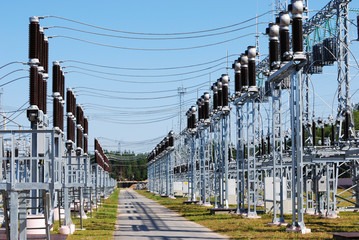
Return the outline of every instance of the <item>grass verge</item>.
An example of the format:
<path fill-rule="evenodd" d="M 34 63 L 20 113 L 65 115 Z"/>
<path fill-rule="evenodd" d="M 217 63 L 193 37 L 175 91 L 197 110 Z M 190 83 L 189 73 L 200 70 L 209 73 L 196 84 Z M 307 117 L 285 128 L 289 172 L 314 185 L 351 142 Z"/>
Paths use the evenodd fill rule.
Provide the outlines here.
<path fill-rule="evenodd" d="M 93 211 L 92 218 L 89 218 L 83 221 L 83 226 L 85 230 L 76 230 L 74 234 L 67 237 L 67 240 L 78 240 L 82 239 L 95 240 L 99 239 L 104 240 L 108 240 L 113 239 L 113 233 L 114 233 L 117 214 L 118 198 L 120 189 L 115 189 L 112 195 L 107 199 L 105 199 L 103 205 L 99 206 L 97 211 Z M 80 228 L 80 219 L 72 218 L 73 222 L 76 226 L 76 228 Z M 58 233 L 58 220 L 54 226 L 54 233 Z M 90 214 L 87 215 L 90 216 Z"/>
<path fill-rule="evenodd" d="M 241 216 L 233 215 L 210 215 L 207 207 L 204 207 L 196 205 L 184 205 L 182 202 L 187 199 L 182 198 L 172 199 L 157 196 L 144 190 L 138 190 L 137 192 L 148 198 L 156 201 L 166 207 L 177 212 L 189 220 L 193 221 L 214 231 L 225 235 L 233 239 L 331 239 L 332 237 L 331 233 L 336 232 L 348 232 L 359 231 L 359 214 L 354 212 L 341 212 L 339 219 L 325 219 L 320 217 L 305 215 L 305 222 L 307 227 L 311 229 L 312 233 L 308 234 L 292 233 L 286 233 L 286 227 L 271 227 L 266 224 L 272 221 L 273 215 L 269 214 L 261 215 L 261 219 L 246 219 Z M 291 215 L 285 215 L 285 221 L 290 224 L 291 221 Z"/>

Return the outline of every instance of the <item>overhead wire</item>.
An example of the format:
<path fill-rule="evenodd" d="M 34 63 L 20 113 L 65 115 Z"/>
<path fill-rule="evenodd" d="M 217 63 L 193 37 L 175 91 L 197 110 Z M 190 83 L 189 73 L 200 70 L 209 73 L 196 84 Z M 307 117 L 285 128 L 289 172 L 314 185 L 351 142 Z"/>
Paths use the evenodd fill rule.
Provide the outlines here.
<path fill-rule="evenodd" d="M 176 37 L 170 37 L 162 38 L 164 37 L 158 38 L 160 37 L 153 38 L 137 37 L 125 36 L 117 35 L 105 34 L 96 32 L 88 31 L 80 29 L 63 26 L 52 26 L 44 27 L 44 29 L 53 29 L 57 28 L 69 30 L 88 34 L 102 36 L 116 38 L 128 39 L 137 40 L 185 40 L 189 39 L 202 38 L 216 36 L 235 32 L 249 28 L 255 26 L 262 24 L 266 24 L 269 22 L 260 22 L 258 23 L 252 24 L 247 26 L 230 30 L 222 32 L 209 34 L 192 36 Z"/>
<path fill-rule="evenodd" d="M 20 61 L 12 61 L 14 62 L 10 62 L 2 66 L 0 66 L 0 70 L 1 69 L 13 64 L 20 63 L 24 65 L 28 64 Z"/>
<path fill-rule="evenodd" d="M 108 44 L 101 43 L 97 42 L 69 36 L 65 35 L 58 35 L 48 36 L 49 40 L 51 38 L 64 38 L 87 43 L 100 46 L 112 48 L 125 50 L 146 51 L 175 51 L 190 50 L 209 47 L 218 45 L 222 44 L 236 40 L 253 35 L 257 35 L 257 33 L 250 33 L 243 35 L 233 38 L 213 43 L 212 43 L 201 45 L 187 47 L 175 48 L 143 48 L 127 47 Z"/>
<path fill-rule="evenodd" d="M 149 100 L 166 99 L 171 98 L 178 97 L 178 94 L 164 96 L 150 97 L 124 97 L 111 95 L 94 92 L 86 90 L 84 90 L 82 91 L 77 93 L 77 95 L 82 96 L 91 96 L 105 98 L 113 99 L 132 100 Z M 186 92 L 185 95 L 197 92 L 197 90 L 191 90 L 193 91 Z M 83 92 L 85 93 L 82 93 Z M 88 93 L 90 94 L 87 94 Z"/>
<path fill-rule="evenodd" d="M 139 84 L 158 84 L 169 83 L 185 81 L 189 80 L 193 80 L 193 79 L 202 77 L 216 72 L 223 69 L 223 67 L 221 67 L 209 72 L 207 72 L 203 74 L 198 75 L 185 78 L 177 79 L 173 80 L 159 81 L 141 81 L 123 80 L 114 78 L 110 78 L 93 74 L 88 73 L 80 71 L 72 70 L 65 72 L 66 73 L 77 73 L 93 77 L 107 80 L 111 81 L 128 83 Z"/>
<path fill-rule="evenodd" d="M 27 69 L 16 69 L 18 70 L 14 70 L 2 76 L 0 76 L 0 80 L 1 80 L 14 73 L 21 71 L 30 71 Z"/>
<path fill-rule="evenodd" d="M 29 78 L 29 76 L 22 76 L 24 77 L 20 77 L 9 81 L 3 84 L 0 84 L 0 88 L 1 87 L 5 86 L 13 82 L 17 81 L 21 79 Z"/>
<path fill-rule="evenodd" d="M 124 33 L 128 34 L 141 35 L 185 35 L 201 33 L 215 31 L 223 29 L 229 28 L 243 24 L 251 21 L 270 13 L 275 10 L 271 10 L 256 16 L 257 17 L 250 18 L 240 22 L 226 26 L 209 29 L 195 31 L 187 32 L 167 33 L 155 33 L 135 32 L 127 31 L 108 28 L 86 23 L 68 18 L 63 17 L 54 15 L 49 15 L 41 17 L 40 18 L 40 19 L 49 18 L 55 18 L 75 23 L 86 26 L 103 30 L 107 31 Z"/>
<path fill-rule="evenodd" d="M 111 120 L 107 118 L 101 118 L 101 114 L 100 116 L 95 115 L 94 121 L 100 119 L 106 122 L 109 122 L 117 124 L 133 125 L 146 124 L 156 123 L 168 120 L 173 118 L 177 116 L 177 114 L 175 114 L 173 115 L 167 116 L 162 118 L 152 119 L 150 119 L 142 121 L 137 121 L 129 119 L 125 119 L 128 121 L 121 121 Z"/>
<path fill-rule="evenodd" d="M 157 90 L 153 91 L 134 91 L 136 92 L 128 91 L 119 91 L 107 89 L 102 89 L 87 87 L 78 86 L 76 87 L 72 87 L 72 89 L 85 89 L 97 91 L 104 92 L 110 92 L 124 94 L 154 94 L 166 92 L 173 92 L 178 91 L 178 87 L 177 89 Z M 189 89 L 203 86 L 208 84 L 208 81 L 197 85 L 186 87 L 183 88 L 185 89 Z"/>
<path fill-rule="evenodd" d="M 82 105 L 86 107 L 87 106 L 89 105 L 103 107 L 103 108 L 118 109 L 131 109 L 133 108 L 126 107 L 120 108 L 122 107 L 107 105 L 103 105 L 95 103 L 83 103 Z M 179 106 L 179 103 L 174 103 L 176 104 L 170 104 L 153 106 L 146 106 L 136 107 L 136 111 L 138 109 L 156 109 L 166 107 L 175 106 Z M 186 104 L 192 102 L 192 100 L 188 100 L 183 103 Z"/>
<path fill-rule="evenodd" d="M 77 66 L 72 66 L 74 65 L 68 66 L 63 66 L 63 68 L 73 68 L 88 71 L 102 74 L 116 76 L 132 77 L 141 78 L 150 78 L 167 77 L 178 76 L 191 74 L 204 71 L 209 70 L 227 63 L 228 62 L 222 62 L 215 65 L 197 70 L 192 71 L 188 72 L 178 73 L 171 74 L 153 75 L 142 75 L 124 74 L 114 73 L 99 71 L 93 69 L 85 68 Z"/>
<path fill-rule="evenodd" d="M 126 67 L 112 66 L 96 64 L 82 61 L 74 60 L 63 60 L 59 61 L 60 63 L 67 62 L 72 62 L 87 65 L 104 68 L 114 69 L 129 70 L 140 71 L 138 70 L 145 71 L 157 71 L 168 70 L 179 69 L 196 67 L 205 65 L 213 63 L 220 61 L 229 57 L 235 56 L 239 56 L 241 54 L 230 54 L 230 55 L 219 58 L 218 59 L 206 62 L 188 65 L 180 66 L 165 67 L 159 68 L 134 68 Z"/>

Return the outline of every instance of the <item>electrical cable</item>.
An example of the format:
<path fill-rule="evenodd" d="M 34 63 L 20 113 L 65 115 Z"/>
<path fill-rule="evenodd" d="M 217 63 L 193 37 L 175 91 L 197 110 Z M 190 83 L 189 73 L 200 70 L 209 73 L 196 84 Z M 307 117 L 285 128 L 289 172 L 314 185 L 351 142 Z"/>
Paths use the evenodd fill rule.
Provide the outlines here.
<path fill-rule="evenodd" d="M 20 61 L 12 61 L 14 62 L 10 62 L 2 66 L 0 66 L 0 70 L 1 69 L 8 66 L 13 64 L 20 63 L 24 65 L 28 64 Z"/>
<path fill-rule="evenodd" d="M 223 69 L 223 67 L 213 70 L 213 71 L 198 75 L 190 77 L 180 79 L 163 81 L 136 81 L 124 80 L 112 78 L 105 77 L 97 75 L 79 71 L 72 70 L 64 73 L 77 73 L 93 77 L 107 80 L 111 81 L 128 83 L 139 84 L 159 84 L 168 83 L 185 81 L 189 80 L 193 80 L 193 79 L 202 77 L 216 72 Z"/>
<path fill-rule="evenodd" d="M 1 80 L 10 75 L 16 72 L 23 71 L 30 71 L 27 69 L 19 69 L 12 71 L 0 77 L 0 81 Z"/>
<path fill-rule="evenodd" d="M 20 80 L 20 79 L 29 78 L 29 76 L 22 76 L 24 77 L 20 77 L 9 81 L 5 83 L 0 85 L 0 87 L 2 87 L 13 82 Z"/>
<path fill-rule="evenodd" d="M 170 67 L 156 68 L 136 68 L 122 67 L 114 66 L 102 65 L 86 62 L 74 60 L 63 60 L 59 61 L 60 63 L 67 62 L 72 62 L 87 65 L 104 68 L 115 69 L 127 70 L 142 71 L 146 71 L 171 70 L 176 69 L 189 68 L 201 66 L 213 63 L 220 61 L 229 57 L 235 56 L 239 56 L 241 54 L 233 54 L 226 56 L 218 59 L 202 63 L 192 64 L 193 65 L 177 66 Z"/>
<path fill-rule="evenodd" d="M 110 92 L 124 94 L 150 94 L 168 92 L 174 92 L 179 90 L 177 89 L 173 89 L 154 91 L 141 91 L 135 92 L 121 91 L 117 91 L 106 89 L 100 89 L 96 88 L 84 87 L 78 86 L 80 87 L 74 87 L 71 89 L 86 89 L 103 92 Z M 208 83 L 208 81 L 197 85 L 196 85 L 188 87 L 185 87 L 185 89 L 189 89 L 198 87 L 209 84 Z"/>
<path fill-rule="evenodd" d="M 176 104 L 170 104 L 157 106 L 153 106 L 147 107 L 149 106 L 136 107 L 136 110 L 141 109 L 158 109 L 158 108 L 174 106 L 178 107 L 179 105 L 179 103 L 174 103 Z M 123 108 L 116 106 L 102 105 L 94 103 L 84 103 L 81 105 L 85 106 L 89 105 L 103 107 L 103 108 L 118 109 L 133 109 L 131 108 Z M 192 100 L 188 100 L 183 103 L 185 104 L 187 104 L 194 101 Z"/>
<path fill-rule="evenodd" d="M 58 35 L 50 36 L 47 38 L 64 38 L 73 40 L 101 46 L 106 47 L 120 49 L 125 50 L 146 51 L 174 51 L 189 50 L 203 48 L 214 46 L 229 42 L 236 40 L 253 35 L 255 35 L 258 33 L 247 33 L 249 34 L 241 35 L 241 36 L 225 40 L 213 43 L 202 45 L 188 47 L 176 48 L 136 48 L 120 46 L 113 45 L 96 42 L 78 38 L 73 37 L 64 35 Z"/>
<path fill-rule="evenodd" d="M 119 121 L 111 120 L 107 118 L 95 117 L 94 120 L 96 120 L 100 119 L 106 122 L 114 123 L 116 124 L 133 125 L 140 125 L 147 124 L 156 123 L 168 120 L 173 118 L 177 116 L 177 114 L 169 116 L 163 118 L 153 119 L 147 121 L 143 121 L 139 122 L 129 120 L 124 122 L 125 121 Z"/>
<path fill-rule="evenodd" d="M 227 63 L 228 62 L 222 62 L 215 65 L 201 69 L 188 72 L 171 74 L 159 75 L 138 75 L 124 74 L 112 73 L 94 70 L 92 69 L 84 68 L 76 66 L 65 66 L 62 68 L 73 68 L 88 71 L 102 74 L 116 76 L 132 77 L 141 78 L 152 78 L 165 77 L 178 76 L 191 74 L 204 71 L 209 70 Z"/>
<path fill-rule="evenodd" d="M 108 37 L 117 38 L 129 39 L 136 40 L 184 40 L 198 38 L 202 38 L 216 36 L 230 33 L 235 32 L 249 28 L 255 26 L 262 24 L 267 24 L 270 22 L 260 22 L 258 23 L 252 24 L 247 26 L 230 30 L 223 32 L 209 34 L 193 36 L 176 37 L 164 38 L 157 38 L 159 37 L 153 38 L 136 37 L 124 36 L 116 35 L 106 34 L 95 32 L 78 29 L 64 26 L 54 26 L 44 27 L 44 29 L 50 29 L 59 28 L 78 32 L 95 35 Z"/>
<path fill-rule="evenodd" d="M 12 121 L 13 121 L 23 113 L 27 108 L 24 108 L 23 111 L 21 111 L 19 110 L 25 106 L 25 105 L 29 103 L 29 101 L 26 101 L 23 105 L 18 108 L 18 110 L 16 110 L 13 114 L 8 117 L 7 118 L 11 120 Z M 15 113 L 17 112 L 20 111 L 18 115 L 17 115 L 13 118 L 11 117 L 14 116 Z M 0 125 L 2 127 L 5 125 L 2 125 L 4 124 Z"/>
<path fill-rule="evenodd" d="M 142 97 L 144 98 L 138 97 L 123 97 L 105 94 L 98 93 L 86 90 L 82 90 L 81 93 L 77 93 L 78 96 L 92 96 L 96 97 L 113 99 L 132 100 L 149 100 L 166 99 L 171 98 L 178 97 L 178 94 L 164 96 L 152 97 Z M 189 94 L 196 92 L 198 90 L 193 90 L 185 93 L 186 95 Z M 83 92 L 85 93 L 83 95 L 82 91 Z M 90 94 L 87 94 L 88 93 Z"/>
<path fill-rule="evenodd" d="M 86 23 L 71 19 L 63 17 L 52 15 L 45 16 L 41 17 L 39 17 L 40 19 L 49 18 L 55 18 L 67 21 L 76 23 L 82 25 L 107 31 L 124 33 L 128 34 L 145 35 L 185 35 L 201 33 L 215 31 L 223 29 L 229 28 L 243 24 L 256 19 L 260 17 L 264 16 L 270 13 L 275 10 L 271 10 L 252 18 L 250 18 L 244 21 L 229 25 L 221 27 L 210 29 L 196 31 L 188 32 L 167 33 L 154 33 L 134 32 L 126 31 L 113 29 L 102 27 L 95 25 Z"/>

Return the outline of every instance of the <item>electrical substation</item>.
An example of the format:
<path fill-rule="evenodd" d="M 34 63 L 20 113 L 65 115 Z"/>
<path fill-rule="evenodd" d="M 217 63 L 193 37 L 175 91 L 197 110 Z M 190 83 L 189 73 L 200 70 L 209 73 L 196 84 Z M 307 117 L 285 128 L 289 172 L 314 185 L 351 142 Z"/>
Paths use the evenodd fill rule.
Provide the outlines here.
<path fill-rule="evenodd" d="M 351 91 L 352 80 L 359 76 L 359 64 L 356 57 L 359 39 L 359 10 L 350 6 L 355 0 L 329 0 L 319 9 L 311 9 L 310 0 L 269 0 L 273 3 L 272 10 L 235 24 L 203 30 L 160 32 L 120 30 L 100 25 L 99 16 L 94 23 L 53 15 L 29 17 L 28 39 L 28 62 L 15 61 L 0 66 L 0 70 L 17 63 L 25 64 L 27 69 L 17 69 L 2 76 L 0 80 L 16 72 L 26 71 L 28 75 L 0 84 L 0 115 L 3 121 L 0 125 L 0 235 L 9 240 L 40 239 L 53 239 L 54 232 L 65 235 L 87 230 L 85 221 L 107 201 L 120 192 L 116 202 L 116 231 L 121 231 L 131 232 L 144 233 L 149 239 L 169 239 L 162 231 L 175 232 L 159 216 L 157 205 L 135 202 L 137 197 L 127 189 L 116 190 L 119 183 L 136 188 L 139 192 L 172 202 L 182 199 L 180 206 L 207 209 L 206 217 L 222 213 L 251 223 L 271 217 L 265 225 L 291 236 L 309 235 L 316 231 L 306 221 L 308 216 L 337 222 L 343 212 L 359 212 L 359 125 L 359 104 L 352 98 L 359 90 Z M 164 65 L 159 60 L 168 53 L 189 50 L 190 55 L 178 54 L 179 58 L 191 58 L 198 49 L 216 46 L 220 48 L 232 41 L 236 41 L 236 53 L 218 59 L 200 63 L 173 66 Z M 22 79 L 29 79 L 25 104 L 17 110 L 6 112 L 3 108 L 3 86 Z M 120 50 L 119 57 L 127 64 L 134 64 L 125 51 L 140 52 L 136 57 L 136 67 L 110 66 L 99 57 L 96 64 L 90 58 L 101 54 L 107 58 L 114 53 L 87 49 L 87 45 Z M 331 107 L 314 90 L 315 80 L 330 69 L 336 90 Z M 79 51 L 80 58 L 59 56 L 59 51 L 50 52 L 62 42 L 58 38 L 80 44 L 65 46 L 74 51 Z M 191 40 L 205 39 L 205 44 L 180 47 L 162 44 L 162 40 Z M 158 138 L 136 141 L 146 135 L 138 126 L 145 127 L 151 124 L 147 132 L 163 134 Z M 156 42 L 161 45 L 126 45 L 128 40 Z M 71 81 L 67 74 L 78 74 L 86 80 L 85 84 Z M 230 34 L 252 27 L 257 31 L 230 38 Z M 243 45 L 239 39 L 254 35 L 253 44 Z M 328 109 L 320 111 L 315 99 L 322 100 Z M 17 123 L 14 118 L 22 115 L 28 127 Z M 269 22 L 258 22 L 262 16 L 274 18 Z M 161 89 L 166 84 L 176 85 L 175 89 Z M 110 150 L 109 141 L 116 144 L 116 151 Z M 154 57 L 143 52 L 163 52 Z M 171 104 L 169 98 L 179 98 L 179 103 Z M 207 37 L 214 37 L 217 42 L 207 42 Z M 103 135 L 90 138 L 92 131 Z M 200 83 L 196 80 L 200 77 L 210 79 Z M 154 237 L 150 238 L 151 226 L 155 229 Z M 119 140 L 109 139 L 111 134 L 118 136 Z M 7 121 L 16 124 L 14 128 L 7 126 Z M 151 151 L 136 151 L 150 146 Z M 178 117 L 178 126 L 174 126 L 173 119 Z M 255 24 L 237 27 L 255 20 Z M 156 100 L 162 101 L 160 105 L 152 105 Z M 351 69 L 358 71 L 355 76 L 351 75 Z M 355 39 L 350 32 L 353 28 L 356 33 Z M 106 81 L 116 82 L 122 85 L 112 85 Z M 122 134 L 129 138 L 128 142 L 122 139 Z M 171 128 L 165 125 L 172 120 Z M 196 98 L 184 99 L 197 94 Z M 165 212 L 167 219 L 172 213 Z"/>
<path fill-rule="evenodd" d="M 151 192 L 170 197 L 181 196 L 187 197 L 186 204 L 197 203 L 211 208 L 211 213 L 225 211 L 242 215 L 250 219 L 260 218 L 263 211 L 256 208 L 264 206 L 264 212 L 273 212 L 273 220 L 267 224 L 274 225 L 288 225 L 287 232 L 311 233 L 304 220 L 304 214 L 318 215 L 327 218 L 338 218 L 341 211 L 355 211 L 359 206 L 358 135 L 354 128 L 353 111 L 350 94 L 349 58 L 353 57 L 350 49 L 349 28 L 349 8 L 350 0 L 331 0 L 312 17 L 307 19 L 308 5 L 306 0 L 292 0 L 285 9 L 280 9 L 275 21 L 269 24 L 265 34 L 268 36 L 269 56 L 258 61 L 258 46 L 248 46 L 233 64 L 234 76 L 234 89 L 229 90 L 228 85 L 230 80 L 228 74 L 223 74 L 213 84 L 211 93 L 205 92 L 187 112 L 187 126 L 174 136 L 174 143 L 168 144 L 166 139 L 160 142 L 148 156 L 148 187 Z M 323 73 L 326 66 L 337 64 L 338 87 L 337 96 L 338 108 L 336 113 L 325 118 L 316 118 L 311 108 L 309 87 L 311 75 Z M 283 116 L 282 91 L 289 91 L 290 129 L 283 129 Z M 349 174 L 353 184 L 346 189 L 338 189 L 338 183 L 345 174 Z M 263 129 L 263 118 L 258 116 L 268 114 L 268 129 Z M 235 112 L 235 125 L 230 125 L 230 111 Z M 292 214 L 292 221 L 288 223 L 284 221 L 283 214 Z M 270 106 L 270 115 L 263 110 L 263 105 Z M 348 207 L 337 207 L 342 202 L 350 203 Z M 230 135 L 231 131 L 236 134 L 234 143 Z M 330 130 L 328 135 L 323 134 L 325 128 Z M 343 197 L 342 193 L 351 193 L 349 197 Z M 233 209 L 228 205 L 237 205 Z M 172 138 L 172 131 L 167 138 Z"/>
<path fill-rule="evenodd" d="M 0 184 L 4 213 L 4 223 L 7 239 L 50 239 L 50 231 L 55 220 L 59 221 L 60 232 L 64 234 L 72 234 L 76 229 L 71 218 L 73 211 L 81 221 L 82 230 L 82 219 L 87 218 L 86 214 L 91 214 L 103 198 L 107 198 L 112 192 L 116 185 L 116 181 L 108 176 L 112 166 L 97 140 L 95 138 L 95 161 L 91 164 L 88 152 L 88 121 L 80 104 L 76 104 L 76 98 L 72 90 L 68 88 L 65 96 L 65 77 L 59 62 L 53 62 L 52 90 L 53 110 L 53 125 L 49 125 L 49 116 L 47 112 L 47 86 L 49 65 L 48 60 L 49 44 L 37 17 L 31 17 L 29 28 L 29 101 L 30 105 L 25 112 L 32 130 L 2 130 L 0 135 L 1 161 Z M 64 116 L 67 120 L 67 133 L 64 132 Z M 66 103 L 66 115 L 64 115 L 64 106 Z"/>

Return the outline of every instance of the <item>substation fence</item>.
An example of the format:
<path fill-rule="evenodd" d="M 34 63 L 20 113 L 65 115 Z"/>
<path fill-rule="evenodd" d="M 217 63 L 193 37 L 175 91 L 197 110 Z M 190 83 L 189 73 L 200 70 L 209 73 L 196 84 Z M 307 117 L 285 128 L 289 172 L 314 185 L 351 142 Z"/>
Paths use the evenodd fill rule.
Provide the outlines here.
<path fill-rule="evenodd" d="M 112 166 L 95 138 L 95 161 L 91 162 L 88 153 L 88 121 L 83 112 L 81 105 L 76 104 L 76 97 L 69 87 L 66 92 L 66 101 L 67 135 L 64 131 L 65 77 L 58 61 L 53 63 L 53 129 L 49 125 L 46 102 L 48 73 L 48 40 L 39 24 L 39 17 L 30 17 L 29 36 L 30 96 L 30 106 L 27 110 L 27 117 L 30 122 L 31 130 L 0 130 L 0 162 L 1 166 L 0 177 L 0 187 L 4 212 L 4 221 L 7 239 L 50 239 L 50 232 L 55 220 L 59 221 L 60 227 L 60 233 L 71 234 L 76 230 L 71 218 L 72 212 L 77 214 L 81 221 L 82 228 L 82 219 L 87 217 L 85 212 L 92 213 L 92 209 L 97 207 L 101 202 L 103 198 L 107 198 L 113 191 L 116 186 L 116 181 L 108 176 Z"/>
<path fill-rule="evenodd" d="M 182 196 L 187 197 L 186 203 L 195 203 L 213 207 L 212 211 L 234 211 L 249 218 L 259 218 L 257 206 L 264 207 L 265 211 L 274 213 L 271 225 L 285 225 L 283 214 L 292 214 L 292 221 L 287 230 L 309 234 L 310 229 L 306 228 L 303 214 L 312 214 L 330 218 L 337 218 L 340 210 L 355 210 L 359 208 L 359 186 L 358 137 L 355 132 L 350 94 L 349 65 L 350 46 L 349 35 L 349 0 L 332 0 L 311 18 L 303 22 L 303 13 L 308 10 L 305 5 L 306 1 L 292 0 L 287 11 L 280 12 L 275 22 L 269 24 L 266 33 L 269 38 L 269 56 L 260 62 L 256 60 L 258 46 L 250 46 L 233 64 L 235 83 L 234 94 L 229 93 L 229 77 L 225 73 L 212 85 L 212 97 L 206 92 L 187 112 L 187 128 L 177 135 L 171 131 L 165 139 L 158 144 L 148 157 L 148 190 L 154 193 L 169 197 Z M 309 102 L 309 79 L 311 75 L 322 73 L 325 66 L 333 65 L 335 61 L 338 67 L 338 110 L 335 116 L 328 116 L 328 119 L 316 118 Z M 282 96 L 283 89 L 289 91 L 289 100 L 290 130 L 284 131 Z M 349 174 L 353 183 L 349 188 L 338 191 L 338 182 L 344 174 Z M 261 115 L 265 104 L 271 108 L 268 118 L 268 131 L 265 135 Z M 234 127 L 230 124 L 231 111 L 235 111 L 236 123 Z M 231 126 L 236 134 L 236 142 L 231 142 Z M 265 87 L 258 87 L 257 83 L 265 79 Z M 337 207 L 341 202 L 346 202 L 350 207 Z M 324 128 L 330 129 L 330 134 L 325 138 Z M 230 209 L 230 204 L 236 204 L 236 208 Z M 330 27 L 333 21 L 336 27 Z M 320 133 L 319 140 L 317 134 L 318 129 Z"/>

